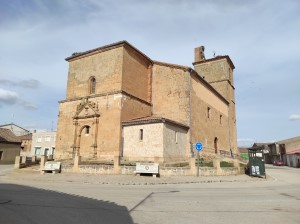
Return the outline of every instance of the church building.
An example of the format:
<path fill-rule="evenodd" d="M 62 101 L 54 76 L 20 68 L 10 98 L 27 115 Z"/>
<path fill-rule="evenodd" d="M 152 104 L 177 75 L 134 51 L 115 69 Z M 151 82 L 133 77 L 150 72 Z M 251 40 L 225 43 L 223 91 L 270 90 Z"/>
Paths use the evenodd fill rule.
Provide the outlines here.
<path fill-rule="evenodd" d="M 153 60 L 126 41 L 122 41 L 83 52 L 74 53 L 65 59 L 69 64 L 66 98 L 59 102 L 59 108 L 55 156 L 57 160 L 71 159 L 75 156 L 81 156 L 82 160 L 112 160 L 116 155 L 127 161 L 157 161 L 161 162 L 186 161 L 195 154 L 194 143 L 200 141 L 203 145 L 202 153 L 220 154 L 220 150 L 237 154 L 235 102 L 233 75 L 234 66 L 229 56 L 219 56 L 209 59 L 205 59 L 203 46 L 195 48 L 195 60 L 193 64 L 194 68 Z"/>

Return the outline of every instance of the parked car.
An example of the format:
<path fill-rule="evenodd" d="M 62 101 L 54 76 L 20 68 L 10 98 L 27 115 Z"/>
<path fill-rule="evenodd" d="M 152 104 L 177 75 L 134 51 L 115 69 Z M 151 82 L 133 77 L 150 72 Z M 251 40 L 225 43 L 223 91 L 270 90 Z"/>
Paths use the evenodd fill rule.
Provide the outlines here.
<path fill-rule="evenodd" d="M 284 166 L 284 162 L 281 160 L 277 160 L 275 161 L 274 161 L 273 165 L 276 166 Z"/>

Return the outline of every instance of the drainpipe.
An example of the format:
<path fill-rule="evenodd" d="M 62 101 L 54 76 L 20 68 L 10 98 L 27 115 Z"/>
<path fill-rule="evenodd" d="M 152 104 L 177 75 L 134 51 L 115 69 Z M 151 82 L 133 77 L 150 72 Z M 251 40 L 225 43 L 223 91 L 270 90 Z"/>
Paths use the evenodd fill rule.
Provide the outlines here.
<path fill-rule="evenodd" d="M 231 133 L 230 128 L 231 130 L 230 119 L 230 108 L 228 108 L 228 135 L 229 143 L 230 151 L 232 154 L 231 141 Z"/>
<path fill-rule="evenodd" d="M 153 114 L 153 105 L 152 101 L 153 87 L 153 63 L 151 63 L 148 68 L 149 68 L 150 72 L 149 83 L 150 86 L 148 91 L 149 95 L 149 101 L 151 105 L 151 117 Z"/>
<path fill-rule="evenodd" d="M 228 111 L 228 133 L 229 137 L 228 135 L 229 139 L 228 137 L 229 141 L 229 145 L 230 149 L 231 157 L 233 157 L 231 142 L 231 129 L 230 114 L 231 116 L 230 112 L 230 108 L 231 102 L 229 101 L 231 101 L 229 98 Z M 227 86 L 227 93 L 228 91 L 228 84 Z"/>
<path fill-rule="evenodd" d="M 192 70 L 189 70 L 189 106 L 190 110 L 189 117 L 190 135 L 190 157 L 193 158 L 194 156 L 193 146 L 192 139 L 192 98 L 191 100 L 192 96 L 192 89 L 191 82 Z"/>

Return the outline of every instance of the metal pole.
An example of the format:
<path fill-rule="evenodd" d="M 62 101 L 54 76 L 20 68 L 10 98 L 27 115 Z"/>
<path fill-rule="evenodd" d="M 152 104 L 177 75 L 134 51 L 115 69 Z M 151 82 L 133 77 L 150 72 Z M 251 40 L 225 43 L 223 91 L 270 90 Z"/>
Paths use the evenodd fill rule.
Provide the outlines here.
<path fill-rule="evenodd" d="M 198 150 L 198 162 L 197 175 L 199 178 L 199 166 L 200 158 L 200 154 Z"/>

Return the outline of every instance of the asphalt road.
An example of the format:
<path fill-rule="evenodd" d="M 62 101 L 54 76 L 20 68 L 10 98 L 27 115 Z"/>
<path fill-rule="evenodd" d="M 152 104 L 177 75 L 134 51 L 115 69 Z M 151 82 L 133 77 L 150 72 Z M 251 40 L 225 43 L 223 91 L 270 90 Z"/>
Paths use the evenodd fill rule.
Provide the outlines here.
<path fill-rule="evenodd" d="M 272 224 L 280 223 L 291 224 L 300 224 L 300 169 L 268 166 L 266 172 L 275 179 L 246 182 L 223 182 L 188 184 L 132 185 L 104 184 L 98 184 L 74 182 L 42 182 L 36 181 L 26 182 L 15 180 L 10 183 L 0 184 L 0 223 L 105 223 L 152 223 L 173 223 L 196 223 L 229 224 L 236 223 L 251 224 L 255 223 Z"/>

